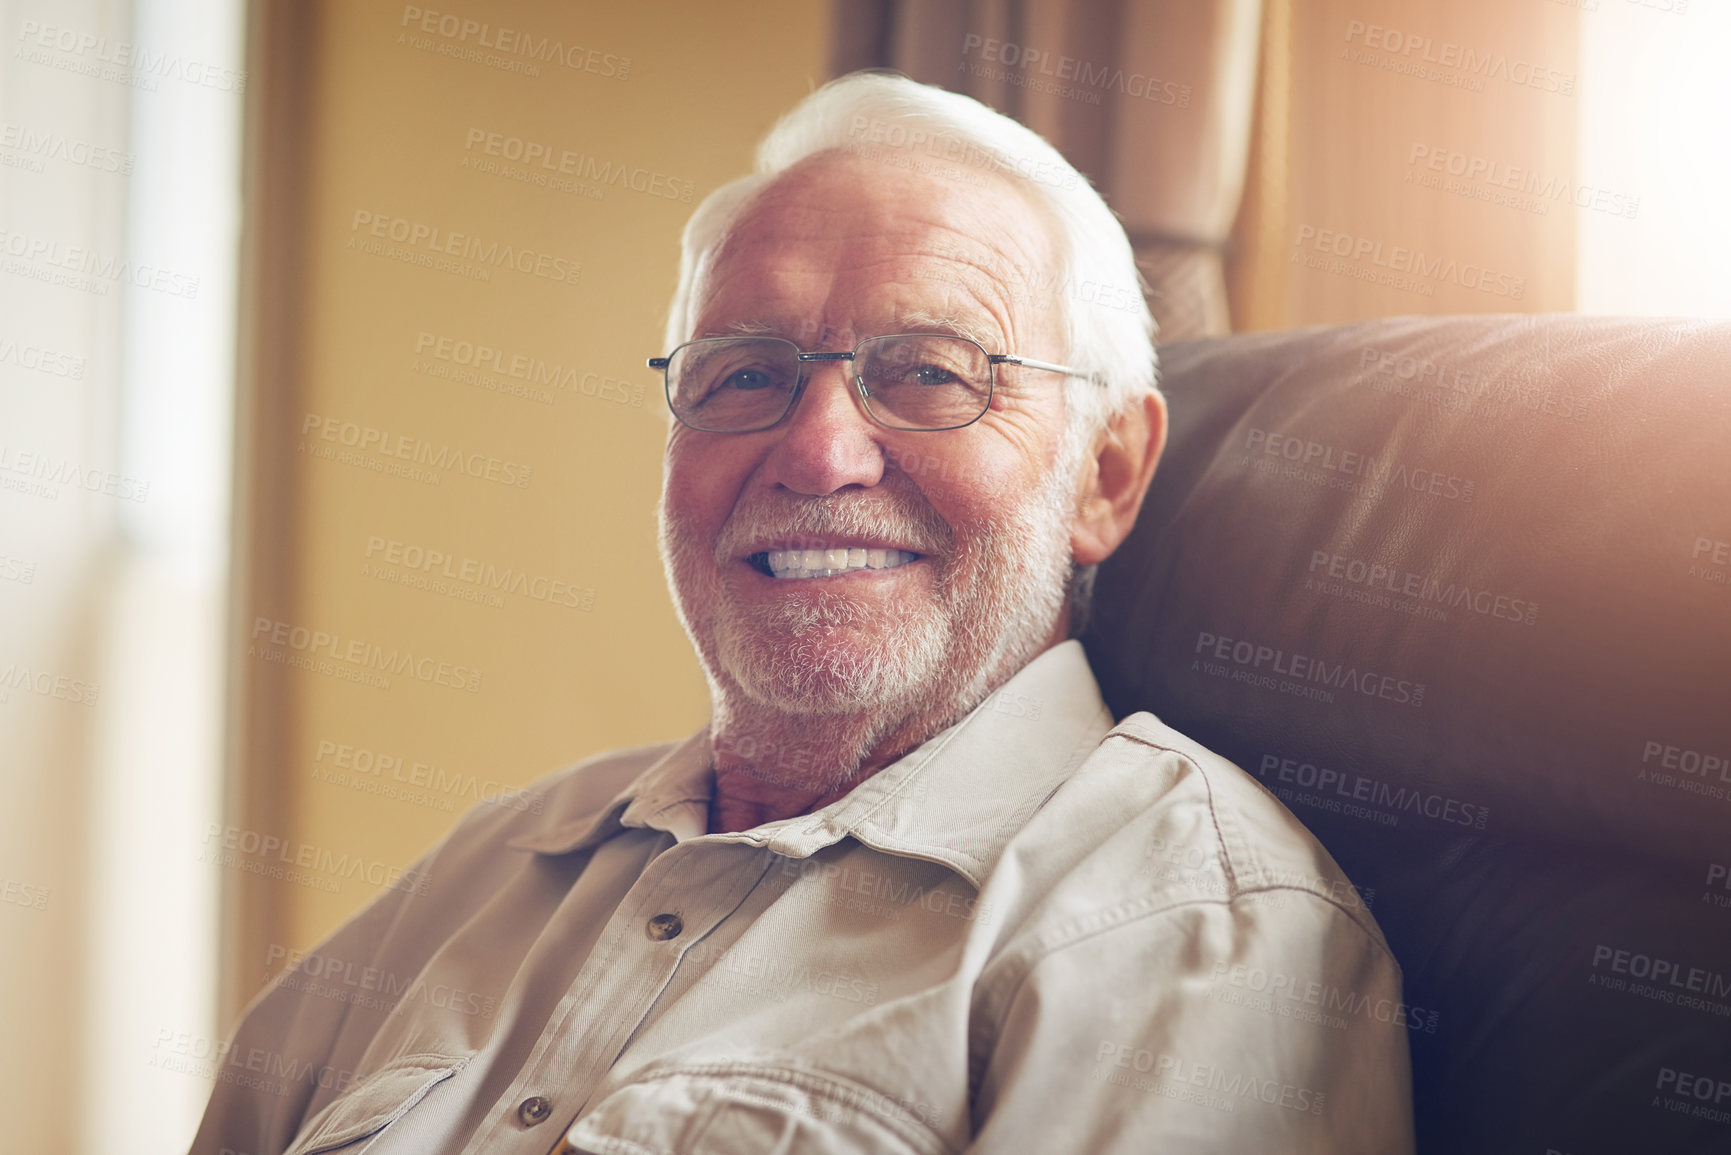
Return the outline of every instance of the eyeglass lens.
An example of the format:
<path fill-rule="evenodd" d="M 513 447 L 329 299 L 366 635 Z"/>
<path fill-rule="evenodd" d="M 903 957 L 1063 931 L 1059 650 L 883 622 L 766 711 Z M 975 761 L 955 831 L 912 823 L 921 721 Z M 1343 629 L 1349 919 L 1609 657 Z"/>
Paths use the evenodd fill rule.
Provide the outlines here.
<path fill-rule="evenodd" d="M 991 396 L 992 366 L 982 347 L 965 338 L 941 335 L 891 335 L 861 342 L 852 368 L 865 387 L 867 408 L 875 419 L 892 426 L 909 429 L 946 429 L 968 424 L 985 412 Z M 680 347 L 670 359 L 667 374 L 669 400 L 676 414 L 689 425 L 713 431 L 735 431 L 765 428 L 778 422 L 787 410 L 803 369 L 796 345 L 778 338 L 741 337 L 700 340 Z"/>

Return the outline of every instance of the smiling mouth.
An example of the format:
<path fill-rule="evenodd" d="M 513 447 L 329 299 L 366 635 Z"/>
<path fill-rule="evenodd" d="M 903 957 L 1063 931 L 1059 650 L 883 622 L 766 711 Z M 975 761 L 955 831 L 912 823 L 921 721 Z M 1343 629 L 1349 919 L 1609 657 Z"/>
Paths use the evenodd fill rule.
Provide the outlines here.
<path fill-rule="evenodd" d="M 761 573 L 777 579 L 805 579 L 838 576 L 865 570 L 882 570 L 896 568 L 919 559 L 923 555 L 906 550 L 853 547 L 837 547 L 822 549 L 790 550 L 772 550 L 755 553 L 746 558 L 747 562 Z"/>

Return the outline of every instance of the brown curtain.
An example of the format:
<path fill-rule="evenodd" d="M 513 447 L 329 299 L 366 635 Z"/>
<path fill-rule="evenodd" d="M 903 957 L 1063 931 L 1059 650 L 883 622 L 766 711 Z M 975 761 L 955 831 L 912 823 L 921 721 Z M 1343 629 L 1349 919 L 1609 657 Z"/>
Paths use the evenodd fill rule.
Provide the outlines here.
<path fill-rule="evenodd" d="M 1230 331 L 1223 252 L 1238 212 L 1248 152 L 1256 83 L 1261 0 L 929 0 L 836 0 L 834 73 L 881 66 L 975 97 L 1039 131 L 1095 183 L 1124 222 L 1149 286 L 1149 300 L 1164 342 Z"/>
<path fill-rule="evenodd" d="M 1580 23 L 1596 18 L 1590 5 L 1510 4 L 1503 0 L 1303 0 L 1265 0 L 1261 72 L 1244 202 L 1228 251 L 1227 274 L 1235 330 L 1283 329 L 1393 315 L 1570 311 L 1575 306 L 1576 228 L 1583 209 L 1571 198 L 1581 182 L 1638 197 L 1641 173 L 1580 170 L 1578 151 L 1580 100 L 1578 63 Z"/>

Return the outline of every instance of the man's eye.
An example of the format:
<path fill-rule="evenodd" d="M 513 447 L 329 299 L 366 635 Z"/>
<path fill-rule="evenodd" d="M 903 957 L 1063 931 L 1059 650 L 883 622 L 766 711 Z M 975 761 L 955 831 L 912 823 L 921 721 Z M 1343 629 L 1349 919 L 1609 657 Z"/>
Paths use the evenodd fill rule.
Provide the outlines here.
<path fill-rule="evenodd" d="M 745 391 L 762 389 L 771 387 L 774 383 L 772 375 L 768 371 L 757 369 L 739 369 L 726 374 L 718 380 L 715 386 L 717 390 L 738 390 Z"/>
<path fill-rule="evenodd" d="M 955 374 L 939 366 L 933 365 L 925 365 L 914 368 L 905 378 L 915 384 L 931 387 L 956 383 L 959 379 Z"/>

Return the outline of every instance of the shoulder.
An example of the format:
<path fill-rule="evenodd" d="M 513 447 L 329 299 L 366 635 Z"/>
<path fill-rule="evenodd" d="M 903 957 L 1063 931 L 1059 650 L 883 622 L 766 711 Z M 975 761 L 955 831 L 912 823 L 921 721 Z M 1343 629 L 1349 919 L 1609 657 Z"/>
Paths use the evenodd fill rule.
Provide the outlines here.
<path fill-rule="evenodd" d="M 666 743 L 601 753 L 560 769 L 525 787 L 482 798 L 391 887 L 336 932 L 323 951 L 340 942 L 343 959 L 369 959 L 388 942 L 413 953 L 443 941 L 477 911 L 493 900 L 532 859 L 534 843 L 569 837 L 569 832 L 585 830 L 608 812 L 610 802 L 675 744 Z M 415 974 L 426 959 L 417 954 L 393 963 L 398 971 Z"/>
<path fill-rule="evenodd" d="M 1124 927 L 1193 916 L 1199 907 L 1214 907 L 1224 914 L 1259 912 L 1258 933 L 1301 934 L 1306 930 L 1363 939 L 1362 945 L 1385 957 L 1389 951 L 1366 900 L 1313 835 L 1273 795 L 1235 764 L 1145 712 L 1128 716 L 1115 726 L 1005 849 L 1022 862 L 1027 880 L 1040 879 L 1041 897 L 1024 905 L 1030 928 L 1040 923 L 1042 941 L 1055 942 L 1051 923 Z M 1079 922 L 1082 910 L 1094 916 Z"/>
<path fill-rule="evenodd" d="M 1188 841 L 1217 854 L 1229 899 L 1269 890 L 1302 893 L 1335 906 L 1380 943 L 1382 935 L 1369 914 L 1367 896 L 1356 888 L 1316 838 L 1274 795 L 1237 765 L 1163 723 L 1152 714 L 1143 712 L 1126 717 L 1106 738 L 1096 756 L 1100 768 L 1115 767 L 1135 773 L 1136 769 L 1173 774 L 1171 787 L 1148 800 L 1141 817 L 1156 832 L 1189 833 L 1191 817 L 1208 819 Z"/>
<path fill-rule="evenodd" d="M 985 930 L 993 938 L 971 1002 L 970 1071 L 985 1148 L 1283 1150 L 1398 1152 L 1411 1149 L 1408 1035 L 1425 1013 L 1403 1002 L 1401 972 L 1363 901 L 1323 847 L 1273 796 L 1232 763 L 1145 713 L 1115 725 L 1009 844 L 980 901 L 1003 919 Z"/>

